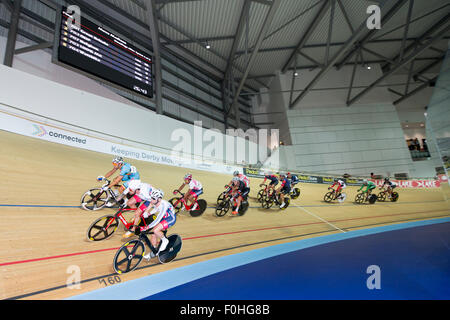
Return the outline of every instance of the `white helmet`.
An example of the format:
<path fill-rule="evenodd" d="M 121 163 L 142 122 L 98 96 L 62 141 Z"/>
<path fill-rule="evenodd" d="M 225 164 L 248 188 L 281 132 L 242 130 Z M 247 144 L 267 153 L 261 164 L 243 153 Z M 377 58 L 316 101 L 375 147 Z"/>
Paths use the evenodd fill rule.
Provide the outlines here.
<path fill-rule="evenodd" d="M 141 181 L 139 180 L 133 179 L 133 181 L 132 179 L 128 185 L 128 189 L 132 191 L 134 191 L 138 189 L 140 189 L 141 185 Z"/>
<path fill-rule="evenodd" d="M 164 192 L 160 190 L 156 189 L 154 189 L 153 191 L 152 189 L 151 195 L 151 199 L 158 200 L 158 199 L 162 199 L 164 196 Z"/>
<path fill-rule="evenodd" d="M 113 164 L 123 164 L 124 162 L 123 158 L 119 156 L 115 157 L 112 161 Z"/>

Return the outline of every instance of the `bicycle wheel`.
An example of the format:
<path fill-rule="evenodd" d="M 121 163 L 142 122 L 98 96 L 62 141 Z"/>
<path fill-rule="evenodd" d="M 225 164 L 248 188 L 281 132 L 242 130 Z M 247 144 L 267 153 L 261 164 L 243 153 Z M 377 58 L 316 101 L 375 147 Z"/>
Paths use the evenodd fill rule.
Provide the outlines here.
<path fill-rule="evenodd" d="M 399 198 L 399 194 L 397 192 L 393 192 L 393 193 L 390 200 L 392 201 L 390 202 L 397 202 Z"/>
<path fill-rule="evenodd" d="M 198 217 L 202 215 L 206 209 L 207 205 L 207 202 L 205 200 L 201 199 L 199 200 L 197 200 L 198 205 L 198 209 L 194 211 L 190 211 L 190 215 L 193 217 Z"/>
<path fill-rule="evenodd" d="M 91 189 L 84 194 L 83 195 L 81 199 L 81 207 L 86 210 L 91 211 L 96 211 L 104 208 L 110 199 L 110 195 L 106 192 L 101 191 L 103 190 L 96 188 L 98 189 Z"/>
<path fill-rule="evenodd" d="M 294 188 L 294 190 L 291 196 L 292 199 L 294 200 L 298 199 L 301 193 L 300 189 L 298 188 Z"/>
<path fill-rule="evenodd" d="M 274 200 L 272 196 L 266 197 L 268 196 L 264 196 L 262 199 L 261 205 L 262 203 L 262 208 L 266 209 L 270 209 L 273 205 L 274 204 Z"/>
<path fill-rule="evenodd" d="M 261 203 L 264 196 L 265 191 L 266 190 L 262 189 L 258 192 L 257 197 L 257 201 Z"/>
<path fill-rule="evenodd" d="M 120 223 L 121 222 L 111 215 L 107 215 L 98 219 L 92 223 L 88 229 L 87 234 L 87 239 L 91 241 L 101 241 L 107 239 L 112 236 L 117 229 Z"/>
<path fill-rule="evenodd" d="M 221 217 L 227 214 L 230 208 L 230 204 L 228 199 L 224 200 L 216 206 L 215 212 L 216 216 Z"/>
<path fill-rule="evenodd" d="M 114 269 L 116 273 L 121 274 L 130 272 L 136 269 L 142 260 L 145 253 L 145 247 L 144 243 L 140 240 L 131 240 L 122 246 L 116 253 L 114 257 L 113 264 Z"/>
<path fill-rule="evenodd" d="M 347 197 L 346 193 L 341 193 L 340 197 L 337 198 L 338 202 L 341 203 L 345 202 L 345 201 Z"/>
<path fill-rule="evenodd" d="M 282 211 L 286 210 L 289 206 L 290 205 L 290 201 L 291 199 L 286 197 L 284 200 L 285 206 L 282 208 L 281 209 Z"/>
<path fill-rule="evenodd" d="M 176 214 L 178 214 L 182 208 L 183 204 L 180 200 L 183 198 L 173 198 L 169 200 L 169 203 L 174 207 L 175 213 Z"/>
<path fill-rule="evenodd" d="M 158 254 L 158 259 L 161 264 L 165 264 L 170 262 L 174 260 L 181 249 L 182 245 L 182 240 L 180 236 L 176 234 L 174 234 L 169 237 L 168 236 L 169 243 L 166 249 Z"/>
<path fill-rule="evenodd" d="M 332 201 L 334 197 L 334 192 L 330 192 L 326 193 L 324 197 L 324 201 L 328 203 Z"/>
<path fill-rule="evenodd" d="M 378 201 L 384 202 L 386 199 L 386 192 L 383 191 L 379 193 L 377 197 L 378 199 Z"/>
<path fill-rule="evenodd" d="M 248 201 L 243 201 L 240 206 L 238 213 L 239 216 L 244 216 L 247 211 L 249 207 L 249 205 Z"/>
<path fill-rule="evenodd" d="M 355 201 L 357 204 L 361 204 L 365 202 L 365 194 L 363 193 L 358 193 L 355 199 Z"/>
<path fill-rule="evenodd" d="M 217 205 L 218 205 L 227 198 L 228 195 L 226 194 L 221 193 L 218 197 L 217 200 Z"/>
<path fill-rule="evenodd" d="M 374 204 L 377 200 L 377 196 L 374 194 L 370 196 L 368 200 L 369 204 Z"/>

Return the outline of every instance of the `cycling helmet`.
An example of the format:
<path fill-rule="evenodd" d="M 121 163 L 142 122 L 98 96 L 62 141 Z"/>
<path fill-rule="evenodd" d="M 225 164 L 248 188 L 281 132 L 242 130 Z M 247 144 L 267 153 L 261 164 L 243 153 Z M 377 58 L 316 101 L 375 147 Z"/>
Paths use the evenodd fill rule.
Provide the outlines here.
<path fill-rule="evenodd" d="M 129 190 L 134 191 L 138 189 L 140 189 L 141 183 L 141 181 L 140 180 L 136 180 L 134 179 L 135 180 L 131 180 L 128 186 L 128 188 Z"/>
<path fill-rule="evenodd" d="M 231 180 L 234 182 L 236 182 L 240 180 L 238 177 L 235 177 Z"/>
<path fill-rule="evenodd" d="M 334 182 L 338 182 L 339 180 L 339 178 L 335 178 L 334 181 Z"/>
<path fill-rule="evenodd" d="M 368 180 L 364 179 L 366 180 L 363 180 L 363 185 L 368 185 Z"/>
<path fill-rule="evenodd" d="M 390 179 L 391 178 L 387 177 L 383 180 L 386 182 L 390 181 Z"/>
<path fill-rule="evenodd" d="M 236 171 L 232 174 L 235 176 L 241 175 L 240 174 L 240 172 L 238 171 Z"/>
<path fill-rule="evenodd" d="M 151 199 L 156 200 L 162 199 L 164 196 L 164 192 L 160 190 L 156 189 L 154 189 L 153 191 L 152 189 L 151 196 L 150 194 Z"/>
<path fill-rule="evenodd" d="M 124 162 L 122 157 L 115 157 L 112 161 L 113 164 L 123 164 Z"/>
<path fill-rule="evenodd" d="M 190 180 L 188 181 L 192 180 L 193 176 L 192 178 L 192 174 L 188 173 L 189 174 L 186 174 L 184 178 L 186 180 Z"/>
<path fill-rule="evenodd" d="M 283 172 L 282 171 L 279 175 L 281 176 L 279 177 L 286 177 L 286 174 Z"/>

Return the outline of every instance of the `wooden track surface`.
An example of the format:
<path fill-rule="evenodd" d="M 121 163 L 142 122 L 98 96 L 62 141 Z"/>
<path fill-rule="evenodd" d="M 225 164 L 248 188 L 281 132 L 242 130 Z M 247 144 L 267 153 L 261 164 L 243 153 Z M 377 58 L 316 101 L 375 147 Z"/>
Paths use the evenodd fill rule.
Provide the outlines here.
<path fill-rule="evenodd" d="M 285 211 L 261 209 L 255 199 L 261 180 L 251 178 L 250 210 L 242 217 L 216 217 L 213 209 L 209 208 L 200 218 L 193 218 L 185 213 L 180 214 L 176 224 L 169 233 L 178 233 L 183 239 L 183 247 L 176 260 L 169 265 L 158 265 L 153 260 L 149 263 L 143 261 L 139 269 L 131 273 L 114 277 L 112 262 L 116 249 L 123 244 L 121 227 L 110 240 L 96 243 L 86 240 L 87 227 L 97 218 L 109 213 L 114 213 L 114 209 L 106 209 L 96 212 L 88 212 L 79 208 L 81 195 L 88 189 L 99 185 L 95 178 L 110 171 L 112 156 L 68 147 L 0 131 L 0 169 L 3 174 L 3 182 L 0 189 L 0 299 L 61 299 L 104 287 L 115 282 L 123 282 L 194 263 L 254 249 L 307 238 L 397 223 L 450 216 L 449 206 L 440 189 L 420 190 L 401 190 L 399 203 L 377 203 L 373 205 L 353 205 L 357 187 L 347 187 L 348 198 L 345 204 L 326 204 L 322 200 L 327 190 L 327 185 L 300 184 L 302 195 Z M 137 167 L 143 180 L 165 191 L 167 200 L 171 195 L 171 191 L 179 187 L 183 176 L 190 170 L 164 166 L 138 161 L 130 161 Z M 214 206 L 218 195 L 231 177 L 214 173 L 191 171 L 195 178 L 203 183 L 205 194 L 201 197 L 207 200 L 210 207 Z M 66 287 L 72 266 L 79 266 L 81 273 L 81 289 Z"/>

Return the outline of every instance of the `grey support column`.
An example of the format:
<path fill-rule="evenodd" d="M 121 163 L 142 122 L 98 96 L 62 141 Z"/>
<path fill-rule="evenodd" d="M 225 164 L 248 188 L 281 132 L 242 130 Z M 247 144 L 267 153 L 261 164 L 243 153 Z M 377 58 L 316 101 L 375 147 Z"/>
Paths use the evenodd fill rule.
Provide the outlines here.
<path fill-rule="evenodd" d="M 16 40 L 18 31 L 18 27 L 20 16 L 20 11 L 22 0 L 14 0 L 14 6 L 13 10 L 11 14 L 11 19 L 6 48 L 5 50 L 4 65 L 8 66 L 12 68 L 15 49 Z"/>

